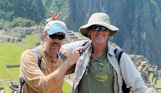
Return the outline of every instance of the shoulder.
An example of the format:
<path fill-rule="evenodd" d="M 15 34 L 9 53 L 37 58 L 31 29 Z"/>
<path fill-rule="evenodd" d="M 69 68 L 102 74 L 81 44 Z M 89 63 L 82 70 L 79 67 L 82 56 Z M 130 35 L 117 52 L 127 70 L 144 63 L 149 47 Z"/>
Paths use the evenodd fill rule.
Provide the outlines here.
<path fill-rule="evenodd" d="M 80 46 L 86 42 L 88 42 L 88 40 L 80 40 L 82 41 L 77 41 L 69 43 L 64 44 L 62 47 L 63 48 L 65 48 L 67 46 Z"/>
<path fill-rule="evenodd" d="M 35 55 L 34 49 L 28 49 L 24 51 L 21 56 L 21 63 L 29 63 L 37 60 L 36 53 Z"/>
<path fill-rule="evenodd" d="M 80 40 L 82 41 L 77 41 L 65 44 L 60 48 L 65 49 L 69 51 L 70 51 L 81 46 L 86 42 L 88 42 L 88 40 Z"/>
<path fill-rule="evenodd" d="M 28 49 L 24 51 L 21 56 L 26 56 L 34 54 L 34 49 Z"/>
<path fill-rule="evenodd" d="M 65 57 L 68 57 L 70 53 L 70 52 L 65 49 L 60 49 L 60 52 L 64 54 Z"/>

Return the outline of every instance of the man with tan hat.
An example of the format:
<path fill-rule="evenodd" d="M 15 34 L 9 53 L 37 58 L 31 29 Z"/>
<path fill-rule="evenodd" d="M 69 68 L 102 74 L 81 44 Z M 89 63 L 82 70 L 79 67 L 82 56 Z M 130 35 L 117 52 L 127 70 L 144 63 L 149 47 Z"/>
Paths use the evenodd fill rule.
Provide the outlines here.
<path fill-rule="evenodd" d="M 95 13 L 90 16 L 90 17 L 87 24 L 80 27 L 80 33 L 85 36 L 89 38 L 91 40 L 86 40 L 65 44 L 62 48 L 68 50 L 66 51 L 70 51 L 78 47 L 86 45 L 87 47 L 82 54 L 79 59 L 76 65 L 76 67 L 74 75 L 74 85 L 72 91 L 72 93 L 123 93 L 122 84 L 123 86 L 123 80 L 130 89 L 131 93 L 146 93 L 145 85 L 142 78 L 141 77 L 134 65 L 132 61 L 125 52 L 122 52 L 119 62 L 116 58 L 115 53 L 116 48 L 110 44 L 109 39 L 109 38 L 117 33 L 119 29 L 111 24 L 110 21 L 110 17 L 105 13 Z"/>

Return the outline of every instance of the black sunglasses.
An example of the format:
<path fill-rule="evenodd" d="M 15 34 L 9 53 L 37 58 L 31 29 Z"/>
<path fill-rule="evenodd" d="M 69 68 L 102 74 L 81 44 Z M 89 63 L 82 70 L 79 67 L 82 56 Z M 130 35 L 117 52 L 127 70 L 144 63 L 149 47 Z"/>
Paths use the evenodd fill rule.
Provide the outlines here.
<path fill-rule="evenodd" d="M 63 40 L 65 37 L 65 35 L 61 35 L 53 34 L 54 35 L 49 35 L 50 38 L 55 39 Z"/>
<path fill-rule="evenodd" d="M 93 25 L 88 28 L 95 31 L 101 31 L 99 30 L 103 31 L 107 31 L 109 29 L 103 26 L 102 26 Z"/>

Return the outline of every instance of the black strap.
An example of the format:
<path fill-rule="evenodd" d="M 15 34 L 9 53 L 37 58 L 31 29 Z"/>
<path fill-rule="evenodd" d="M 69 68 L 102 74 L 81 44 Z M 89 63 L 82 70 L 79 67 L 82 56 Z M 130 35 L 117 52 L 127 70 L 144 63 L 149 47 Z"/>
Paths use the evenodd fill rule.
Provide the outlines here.
<path fill-rule="evenodd" d="M 25 82 L 22 78 L 23 77 L 19 76 L 20 84 L 20 93 L 22 93 L 22 88 Z"/>
<path fill-rule="evenodd" d="M 66 58 L 66 56 L 64 55 L 65 54 L 60 51 L 58 51 L 58 55 L 63 59 L 64 62 Z"/>
<path fill-rule="evenodd" d="M 42 59 L 42 56 L 39 51 L 38 48 L 34 48 L 35 54 L 37 55 L 38 61 L 38 65 L 41 70 L 44 69 L 46 69 L 41 66 Z"/>
<path fill-rule="evenodd" d="M 123 49 L 119 49 L 117 47 L 114 51 L 116 59 L 117 59 L 119 66 L 120 64 L 120 59 L 123 52 L 124 52 Z"/>
<path fill-rule="evenodd" d="M 80 55 L 82 55 L 88 47 L 89 45 L 88 41 L 84 43 L 83 42 L 82 46 L 86 46 L 86 48 L 80 51 L 79 52 Z"/>
<path fill-rule="evenodd" d="M 124 52 L 123 49 L 119 49 L 117 47 L 114 51 L 116 59 L 117 59 L 119 65 L 120 67 L 120 59 L 123 52 Z M 122 87 L 123 93 L 130 93 L 130 88 L 128 87 L 127 86 L 123 78 L 123 83 Z"/>

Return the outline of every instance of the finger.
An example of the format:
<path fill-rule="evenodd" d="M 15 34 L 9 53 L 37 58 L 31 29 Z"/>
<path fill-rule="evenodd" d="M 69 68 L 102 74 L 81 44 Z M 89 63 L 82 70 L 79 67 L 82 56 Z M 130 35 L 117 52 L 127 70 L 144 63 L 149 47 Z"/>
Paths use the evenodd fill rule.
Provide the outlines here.
<path fill-rule="evenodd" d="M 61 12 L 59 12 L 55 18 L 55 20 L 58 20 L 60 18 L 61 14 Z"/>
<path fill-rule="evenodd" d="M 81 46 L 83 47 L 80 47 L 74 50 L 78 51 L 82 50 L 86 48 L 86 46 Z"/>
<path fill-rule="evenodd" d="M 53 19 L 51 18 L 50 18 L 46 20 L 46 24 Z"/>
<path fill-rule="evenodd" d="M 55 20 L 55 16 L 54 11 L 51 11 L 51 19 L 54 20 Z"/>

